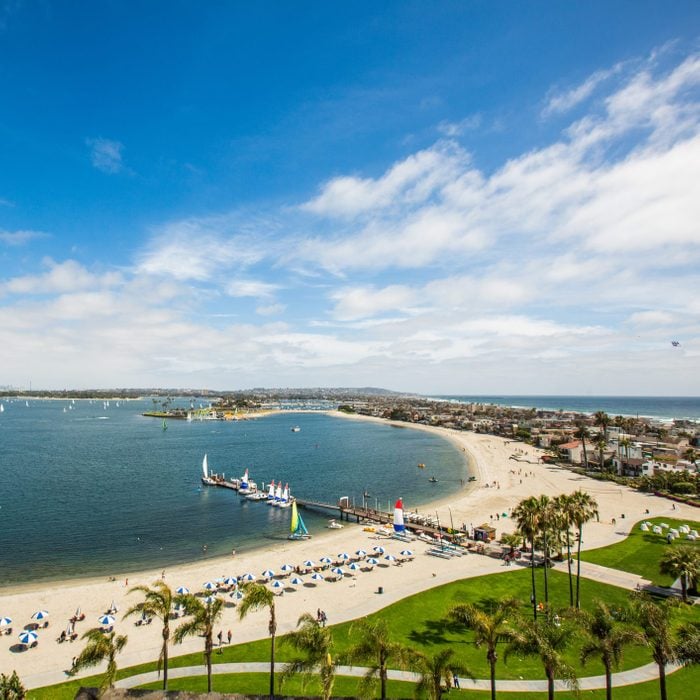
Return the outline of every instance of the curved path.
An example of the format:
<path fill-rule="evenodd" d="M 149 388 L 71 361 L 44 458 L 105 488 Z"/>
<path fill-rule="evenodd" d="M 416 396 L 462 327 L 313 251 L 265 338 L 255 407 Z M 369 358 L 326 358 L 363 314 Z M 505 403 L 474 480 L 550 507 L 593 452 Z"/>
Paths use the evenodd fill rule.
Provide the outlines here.
<path fill-rule="evenodd" d="M 613 687 L 636 684 L 658 679 L 657 665 L 653 662 L 642 666 L 612 675 Z M 242 663 L 225 663 L 214 665 L 212 669 L 213 675 L 242 673 L 269 673 L 269 662 L 244 662 Z M 496 689 L 506 692 L 528 691 L 533 692 L 547 692 L 547 681 L 535 680 L 499 680 Z M 156 672 L 148 672 L 123 679 L 114 684 L 120 688 L 134 688 L 145 684 L 157 682 L 160 678 Z M 205 675 L 202 665 L 169 669 L 169 679 L 181 678 Z M 579 678 L 579 685 L 581 690 L 605 689 L 605 675 Z M 460 678 L 460 685 L 462 689 L 485 691 L 490 690 L 490 681 L 486 679 L 471 680 Z M 388 670 L 388 679 L 393 680 L 416 682 L 419 678 L 418 674 L 402 671 Z M 339 666 L 336 675 L 359 677 L 364 675 L 368 669 L 361 667 Z M 568 686 L 562 681 L 555 681 L 555 690 L 568 690 Z M 667 674 L 680 669 L 680 665 L 670 664 L 667 668 Z M 280 668 L 285 664 L 281 663 Z"/>

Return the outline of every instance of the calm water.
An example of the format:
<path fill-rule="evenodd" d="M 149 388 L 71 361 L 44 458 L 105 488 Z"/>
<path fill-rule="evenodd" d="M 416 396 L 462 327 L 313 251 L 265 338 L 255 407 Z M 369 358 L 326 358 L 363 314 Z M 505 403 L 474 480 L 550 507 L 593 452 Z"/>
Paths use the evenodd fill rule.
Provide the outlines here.
<path fill-rule="evenodd" d="M 402 495 L 408 509 L 458 490 L 466 474 L 462 453 L 447 441 L 421 431 L 318 414 L 287 414 L 238 423 L 169 421 L 165 432 L 160 421 L 139 415 L 152 406 L 151 401 L 112 403 L 106 410 L 101 402 L 77 401 L 71 411 L 67 401 L 2 401 L 6 410 L 0 414 L 0 585 L 28 581 L 112 574 L 216 556 L 287 537 L 291 511 L 250 502 L 225 489 L 200 488 L 201 462 L 206 451 L 211 469 L 238 477 L 247 466 L 258 485 L 271 479 L 287 481 L 296 495 L 332 503 L 345 494 L 361 503 L 365 488 L 382 507 Z M 303 510 L 304 519 L 311 533 L 323 531 L 327 518 Z M 432 473 L 440 480 L 434 485 L 427 481 Z M 302 432 L 292 433 L 293 425 L 300 425 Z M 416 467 L 421 462 L 428 466 L 424 471 Z"/>
<path fill-rule="evenodd" d="M 606 396 L 512 396 L 504 395 L 482 396 L 458 396 L 441 396 L 437 398 L 467 402 L 489 403 L 497 405 L 555 410 L 561 409 L 586 413 L 594 413 L 602 410 L 612 416 L 616 415 L 650 417 L 667 420 L 682 419 L 700 421 L 700 397 L 628 397 Z"/>

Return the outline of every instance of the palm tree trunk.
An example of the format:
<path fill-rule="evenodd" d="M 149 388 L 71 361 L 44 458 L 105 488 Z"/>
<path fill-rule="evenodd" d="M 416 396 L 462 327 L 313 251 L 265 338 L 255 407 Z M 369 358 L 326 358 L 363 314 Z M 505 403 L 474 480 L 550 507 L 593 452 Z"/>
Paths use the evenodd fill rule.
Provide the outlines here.
<path fill-rule="evenodd" d="M 537 605 L 536 592 L 535 571 L 534 548 L 534 537 L 530 540 L 531 550 L 531 574 L 532 596 L 532 600 L 534 620 L 537 621 Z"/>
<path fill-rule="evenodd" d="M 163 648 L 162 652 L 163 664 L 163 690 L 167 692 L 168 674 L 168 652 L 169 630 L 169 626 L 167 622 L 167 612 L 166 617 L 166 621 L 164 625 L 162 634 L 163 638 Z"/>
<path fill-rule="evenodd" d="M 549 604 L 548 603 L 548 544 L 546 530 L 546 525 L 543 534 L 544 556 L 544 585 L 545 603 Z"/>
<path fill-rule="evenodd" d="M 548 700 L 555 700 L 554 685 L 554 677 L 552 672 L 548 671 L 546 673 L 547 677 L 548 689 Z"/>
<path fill-rule="evenodd" d="M 572 566 L 571 550 L 570 535 L 569 529 L 567 524 L 566 537 L 567 556 L 568 568 L 569 587 L 570 599 L 570 606 L 573 607 L 574 605 L 573 587 Z"/>
<path fill-rule="evenodd" d="M 665 664 L 660 663 L 658 664 L 659 670 L 660 699 L 661 700 L 667 700 L 666 679 Z"/>
<path fill-rule="evenodd" d="M 577 551 L 577 569 L 576 592 L 576 608 L 580 610 L 580 570 L 581 562 L 580 558 L 582 539 L 582 525 L 579 528 L 579 533 Z"/>
<path fill-rule="evenodd" d="M 606 690 L 606 700 L 612 700 L 612 676 L 611 669 L 608 664 L 605 668 Z"/>
<path fill-rule="evenodd" d="M 491 700 L 496 700 L 496 660 L 491 659 L 490 664 L 490 672 L 491 694 Z"/>
<path fill-rule="evenodd" d="M 380 653 L 380 694 L 381 700 L 386 700 L 386 684 L 387 678 L 386 659 L 382 650 Z"/>
<path fill-rule="evenodd" d="M 273 700 L 274 696 L 274 686 L 275 664 L 275 636 L 273 633 L 271 636 L 271 646 L 270 669 L 270 681 L 269 694 L 270 700 Z"/>
<path fill-rule="evenodd" d="M 682 591 L 682 598 L 683 602 L 687 603 L 688 602 L 687 593 L 687 579 L 685 574 L 681 574 L 680 578 Z"/>
<path fill-rule="evenodd" d="M 212 691 L 212 665 L 211 660 L 213 643 L 210 635 L 206 638 L 205 647 L 205 657 L 207 669 L 207 684 L 208 692 L 211 693 Z"/>

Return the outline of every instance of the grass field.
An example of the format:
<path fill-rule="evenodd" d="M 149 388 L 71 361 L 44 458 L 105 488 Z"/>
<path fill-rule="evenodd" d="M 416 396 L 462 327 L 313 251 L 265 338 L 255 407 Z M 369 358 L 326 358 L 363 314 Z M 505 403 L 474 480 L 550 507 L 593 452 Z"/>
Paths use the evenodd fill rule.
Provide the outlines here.
<path fill-rule="evenodd" d="M 597 549 L 588 550 L 581 553 L 581 560 L 621 570 L 639 575 L 659 586 L 670 586 L 673 582 L 670 576 L 662 575 L 659 571 L 659 562 L 668 548 L 684 544 L 700 547 L 700 540 L 694 543 L 678 537 L 670 546 L 663 535 L 654 534 L 651 530 L 644 532 L 640 530 L 641 521 L 634 525 L 628 537 L 622 542 Z M 668 523 L 671 528 L 684 523 L 700 531 L 700 522 L 680 520 L 665 518 L 648 518 L 652 524 Z"/>

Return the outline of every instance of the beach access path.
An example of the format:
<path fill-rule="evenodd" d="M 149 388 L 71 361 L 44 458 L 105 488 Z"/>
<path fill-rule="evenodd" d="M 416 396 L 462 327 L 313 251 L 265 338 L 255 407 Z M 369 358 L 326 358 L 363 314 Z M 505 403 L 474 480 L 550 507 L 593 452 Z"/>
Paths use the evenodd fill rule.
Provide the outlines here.
<path fill-rule="evenodd" d="M 437 512 L 442 522 L 477 526 L 492 522 L 500 534 L 515 529 L 509 514 L 521 499 L 541 494 L 556 495 L 582 489 L 594 496 L 599 504 L 600 520 L 585 525 L 583 549 L 591 549 L 623 540 L 635 522 L 645 517 L 664 516 L 692 520 L 697 518 L 697 511 L 680 503 L 674 511 L 670 500 L 640 493 L 610 482 L 598 481 L 539 462 L 541 450 L 493 436 L 399 423 L 403 427 L 427 430 L 451 440 L 468 457 L 477 482 L 436 503 L 420 507 L 421 513 Z M 120 619 L 124 611 L 140 599 L 127 591 L 134 585 L 148 585 L 161 578 L 161 569 L 113 576 L 115 580 L 75 580 L 17 586 L 0 590 L 0 614 L 13 618 L 14 635 L 0 637 L 0 667 L 10 672 L 15 668 L 26 687 L 33 688 L 64 681 L 72 659 L 83 648 L 83 641 L 59 644 L 55 641 L 79 605 L 87 618 L 75 627 L 79 635 L 97 624 L 97 619 L 114 601 L 119 610 L 114 630 L 129 637 L 128 645 L 118 659 L 120 668 L 159 658 L 162 631 L 157 622 L 141 627 Z M 336 582 L 301 586 L 277 599 L 278 634 L 293 630 L 301 613 L 325 610 L 331 624 L 365 616 L 407 596 L 455 580 L 511 570 L 499 560 L 472 554 L 450 561 L 424 555 L 425 545 L 410 546 L 416 553 L 416 559 L 401 566 L 382 566 Z M 208 559 L 167 569 L 165 580 L 173 589 L 182 585 L 199 592 L 204 582 L 221 577 L 253 572 L 257 577 L 267 567 L 277 571 L 283 563 L 297 565 L 306 560 L 347 553 L 381 544 L 393 555 L 406 546 L 393 540 L 377 540 L 359 526 L 347 523 L 342 530 L 328 530 L 307 541 L 274 543 L 269 547 L 226 558 Z M 235 608 L 227 606 L 220 625 L 225 634 L 231 628 L 235 644 L 266 637 L 267 624 L 265 612 L 252 614 L 240 622 Z M 50 627 L 39 631 L 39 646 L 19 653 L 16 649 L 17 634 L 39 608 L 50 611 Z M 181 645 L 171 647 L 171 655 L 202 651 L 200 639 L 189 639 Z M 348 417 L 352 420 L 378 420 L 361 417 Z"/>

